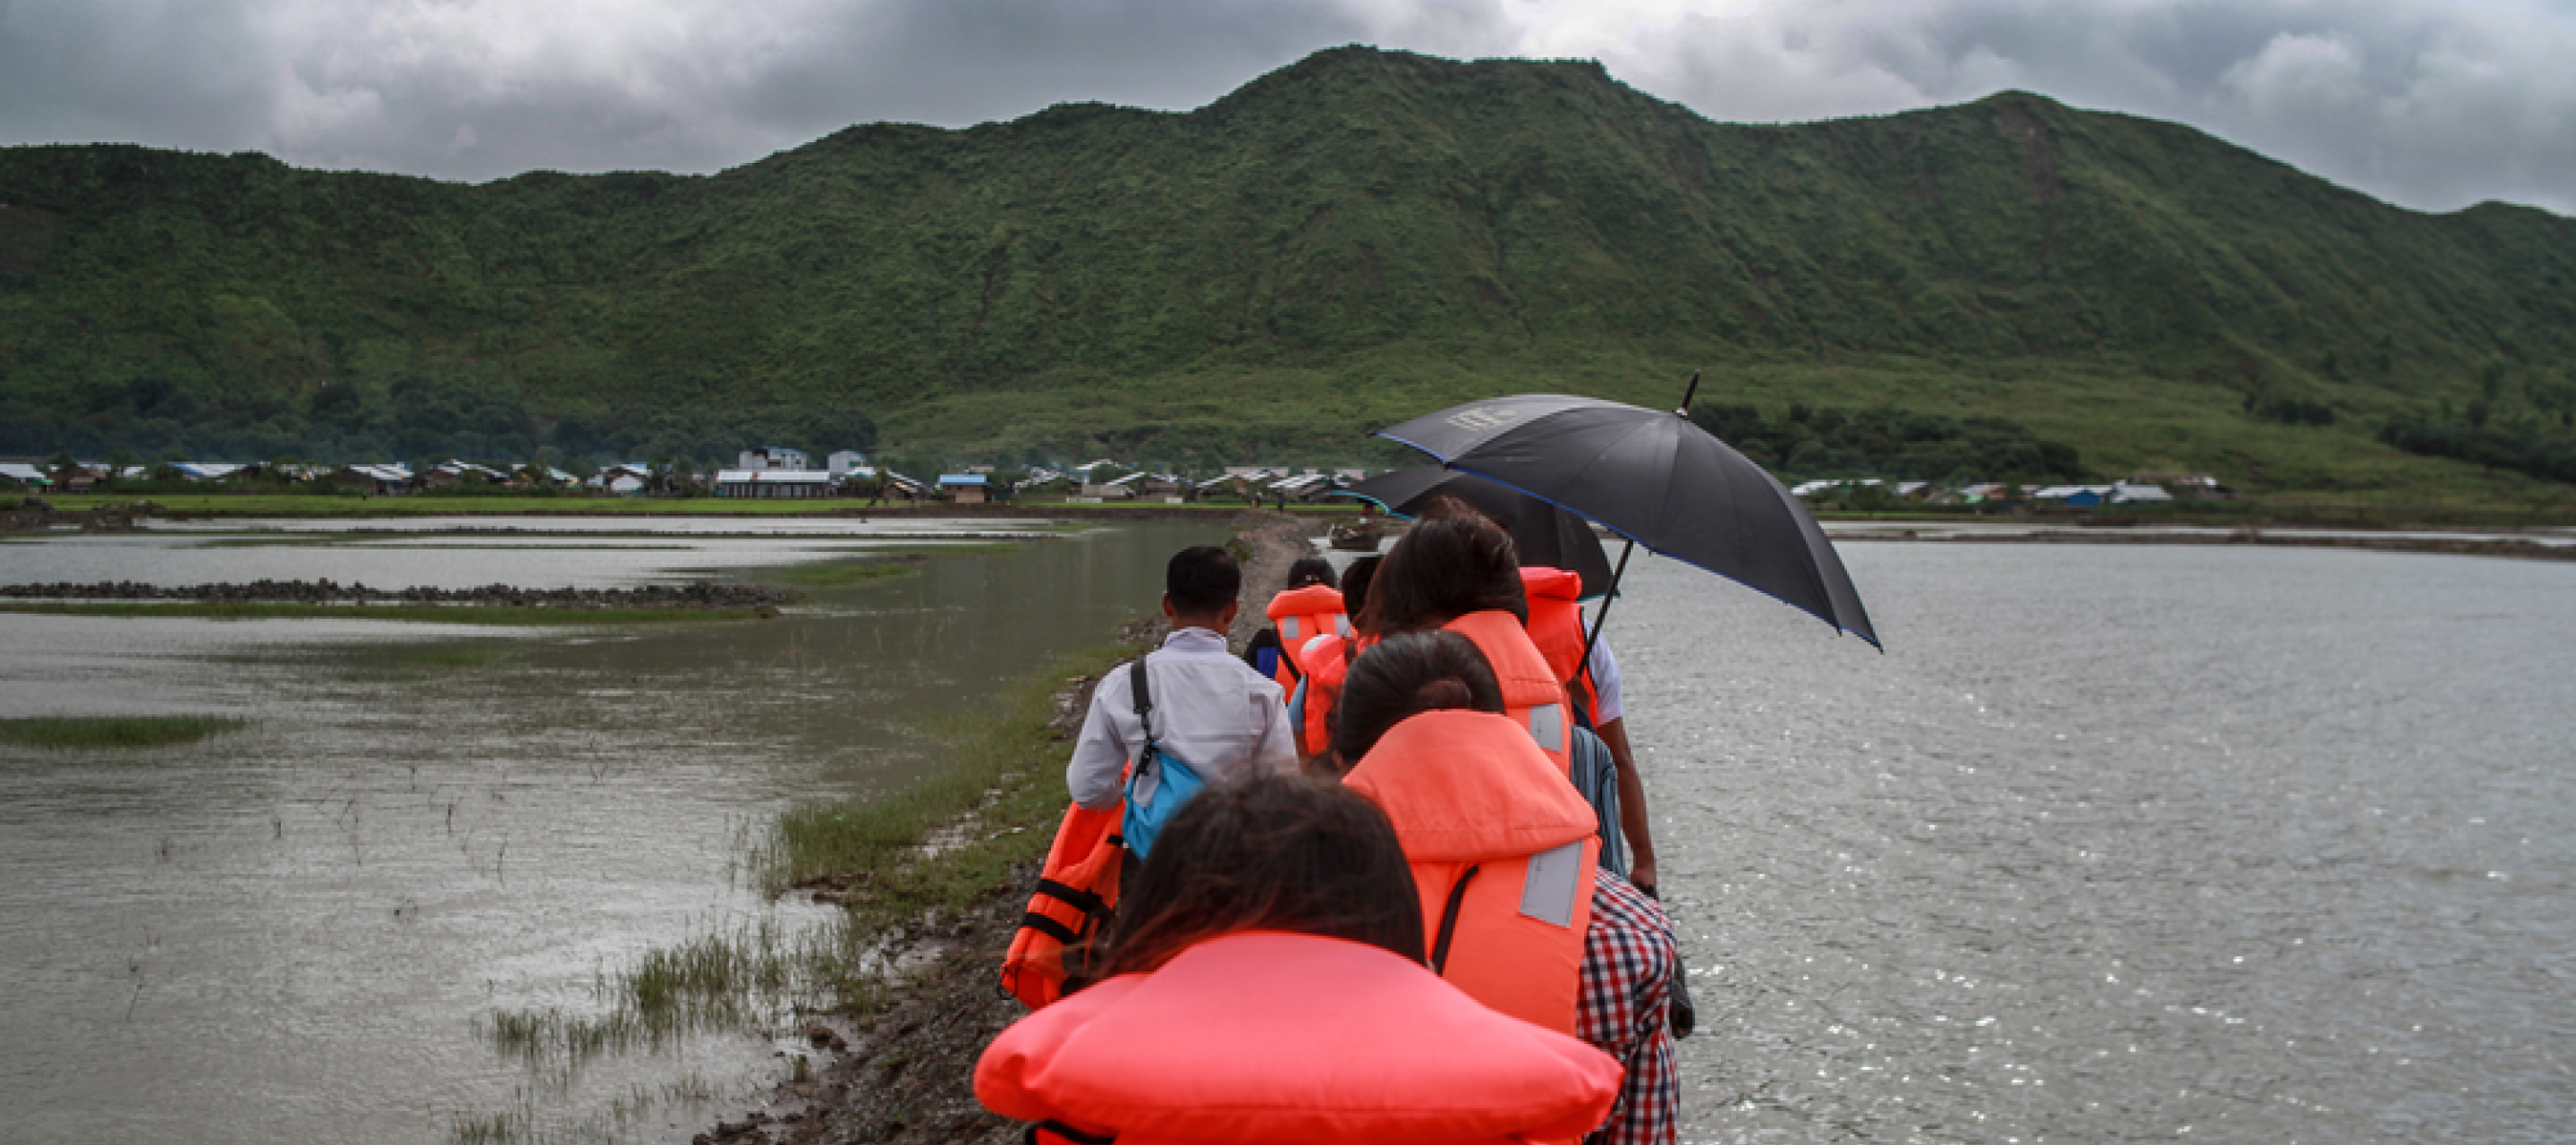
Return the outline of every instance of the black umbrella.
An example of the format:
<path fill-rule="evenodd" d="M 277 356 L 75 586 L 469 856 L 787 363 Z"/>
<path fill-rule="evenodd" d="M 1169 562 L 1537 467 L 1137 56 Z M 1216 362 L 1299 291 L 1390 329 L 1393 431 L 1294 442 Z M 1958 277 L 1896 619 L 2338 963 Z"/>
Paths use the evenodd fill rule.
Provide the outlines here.
<path fill-rule="evenodd" d="M 1760 590 L 1881 647 L 1837 552 L 1802 503 L 1767 472 L 1681 415 L 1596 399 L 1563 395 L 1531 394 L 1480 401 L 1437 412 L 1378 431 L 1378 435 L 1421 449 L 1451 468 L 1477 474 L 1598 522 L 1632 542 Z"/>
<path fill-rule="evenodd" d="M 1432 501 L 1442 496 L 1456 497 L 1511 531 L 1522 563 L 1571 570 L 1582 577 L 1582 595 L 1587 598 L 1606 594 L 1612 588 L 1613 568 L 1598 536 L 1584 518 L 1524 493 L 1468 473 L 1435 466 L 1420 466 L 1381 474 L 1330 494 L 1369 500 L 1400 516 L 1416 516 Z"/>

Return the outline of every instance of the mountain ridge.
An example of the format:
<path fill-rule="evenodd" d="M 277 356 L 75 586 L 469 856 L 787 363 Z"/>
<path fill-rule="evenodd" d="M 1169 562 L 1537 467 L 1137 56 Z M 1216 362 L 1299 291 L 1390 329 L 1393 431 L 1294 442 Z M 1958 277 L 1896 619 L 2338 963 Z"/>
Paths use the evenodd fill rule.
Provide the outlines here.
<path fill-rule="evenodd" d="M 1802 124 L 1721 124 L 1621 84 L 1596 62 L 1446 61 L 1352 46 L 1316 53 L 1187 113 L 1076 103 L 963 129 L 864 123 L 715 175 L 529 173 L 474 186 L 111 146 L 0 149 L 0 283 L 0 423 L 188 443 L 186 417 L 154 416 L 173 397 L 235 447 L 715 451 L 718 435 L 862 437 L 862 416 L 899 449 L 1016 456 L 1102 449 L 1375 458 L 1358 431 L 1451 401 L 1511 390 L 1564 389 L 1663 405 L 1688 369 L 1706 366 L 1727 400 L 2015 416 L 2109 464 L 2223 469 L 2289 489 L 2513 491 L 2514 480 L 2400 454 L 2371 440 L 2375 421 L 2471 404 L 2541 424 L 2575 407 L 2576 222 L 2508 203 L 2433 215 L 2389 205 L 2178 124 L 2077 109 L 2022 91 L 1926 111 Z M 2337 410 L 2335 427 L 2282 426 L 2259 411 L 2289 401 Z"/>

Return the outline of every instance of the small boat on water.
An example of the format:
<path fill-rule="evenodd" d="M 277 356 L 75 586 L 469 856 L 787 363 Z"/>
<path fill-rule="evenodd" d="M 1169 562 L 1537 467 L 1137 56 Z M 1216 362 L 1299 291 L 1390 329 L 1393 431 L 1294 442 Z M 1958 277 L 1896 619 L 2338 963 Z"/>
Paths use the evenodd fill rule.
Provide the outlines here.
<path fill-rule="evenodd" d="M 1384 529 L 1375 522 L 1356 524 L 1336 524 L 1329 529 L 1327 541 L 1330 548 L 1343 551 L 1376 552 L 1384 536 Z"/>

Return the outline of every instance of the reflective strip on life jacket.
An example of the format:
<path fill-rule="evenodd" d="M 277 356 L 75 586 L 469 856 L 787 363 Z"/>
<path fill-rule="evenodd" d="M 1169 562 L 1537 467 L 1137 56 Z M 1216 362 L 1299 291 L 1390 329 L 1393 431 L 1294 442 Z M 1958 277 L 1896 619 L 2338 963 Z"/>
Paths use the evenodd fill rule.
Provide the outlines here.
<path fill-rule="evenodd" d="M 1281 647 L 1280 663 L 1273 676 L 1286 689 L 1294 687 L 1303 667 L 1294 661 L 1295 650 L 1317 635 L 1348 632 L 1342 596 L 1337 589 L 1321 585 L 1310 585 L 1276 594 L 1264 612 L 1277 628 Z"/>
<path fill-rule="evenodd" d="M 1347 785 L 1374 800 L 1388 815 L 1408 858 L 1442 977 L 1497 1010 L 1563 1033 L 1574 1031 L 1581 961 L 1590 909 L 1590 873 L 1598 854 L 1597 816 L 1515 720 L 1490 713 L 1451 709 L 1420 713 L 1395 724 L 1345 778 Z"/>

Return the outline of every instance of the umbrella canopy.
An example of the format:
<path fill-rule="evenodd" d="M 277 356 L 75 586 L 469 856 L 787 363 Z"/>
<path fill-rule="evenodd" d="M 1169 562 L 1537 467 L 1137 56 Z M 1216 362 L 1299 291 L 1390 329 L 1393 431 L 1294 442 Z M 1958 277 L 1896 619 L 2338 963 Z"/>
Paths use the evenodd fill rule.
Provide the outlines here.
<path fill-rule="evenodd" d="M 1589 598 L 1610 592 L 1613 570 L 1597 534 L 1584 518 L 1527 494 L 1468 473 L 1435 466 L 1419 466 L 1378 475 L 1331 494 L 1370 500 L 1398 515 L 1415 516 L 1432 501 L 1443 496 L 1456 497 L 1511 531 L 1522 564 L 1566 569 L 1581 575 L 1583 596 Z"/>
<path fill-rule="evenodd" d="M 1684 561 L 1779 598 L 1879 647 L 1880 643 L 1839 556 L 1805 507 L 1769 473 L 1679 414 L 1578 396 L 1537 394 L 1492 399 L 1442 410 L 1377 432 L 1430 454 L 1450 468 L 1473 473 L 1582 515 L 1653 551 Z"/>

